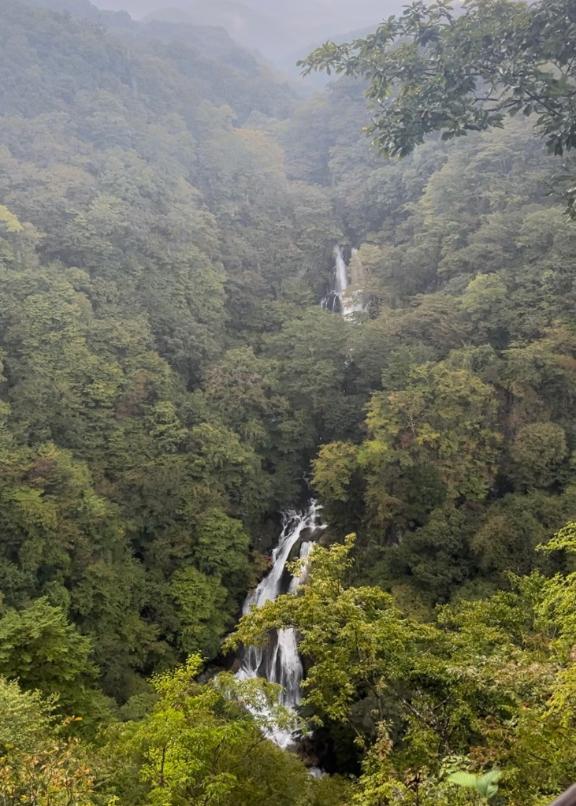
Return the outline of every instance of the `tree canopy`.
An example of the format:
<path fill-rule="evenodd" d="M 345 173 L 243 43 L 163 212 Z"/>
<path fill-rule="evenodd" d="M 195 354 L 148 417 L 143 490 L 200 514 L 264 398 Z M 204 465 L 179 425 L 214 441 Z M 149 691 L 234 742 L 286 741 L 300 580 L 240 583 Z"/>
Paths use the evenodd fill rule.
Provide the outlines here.
<path fill-rule="evenodd" d="M 574 135 L 574 10 L 569 3 L 473 2 L 456 11 L 441 3 L 417 4 L 352 44 L 323 46 L 305 64 L 338 72 L 337 81 L 305 99 L 221 31 L 105 14 L 84 0 L 0 0 L 0 713 L 0 801 L 58 804 L 361 806 L 496 803 L 544 806 L 572 781 L 574 540 L 576 513 L 576 334 L 574 329 L 576 232 L 561 203 Z M 262 700 L 283 721 L 274 686 L 234 678 L 235 649 L 285 626 L 297 629 L 306 673 L 299 753 L 283 753 L 263 736 Z M 282 597 L 238 623 L 246 595 L 267 570 L 284 509 L 302 506 L 317 496 L 327 523 L 297 596 Z M 352 293 L 363 307 L 348 318 L 321 306 L 334 287 L 334 245 L 345 254 Z M 328 774 L 315 779 L 307 769 L 317 764 Z"/>
<path fill-rule="evenodd" d="M 398 17 L 391 17 L 367 37 L 340 45 L 328 43 L 315 51 L 302 64 L 305 71 L 321 69 L 369 79 L 368 97 L 372 104 L 374 119 L 370 131 L 381 150 L 390 155 L 406 155 L 431 132 L 440 131 L 445 139 L 502 125 L 505 119 L 518 113 L 536 116 L 536 125 L 550 150 L 559 156 L 576 145 L 576 111 L 574 105 L 575 73 L 573 53 L 576 36 L 576 8 L 571 0 L 547 0 L 529 5 L 508 0 L 470 1 L 461 10 L 442 0 L 431 4 L 414 2 Z"/>

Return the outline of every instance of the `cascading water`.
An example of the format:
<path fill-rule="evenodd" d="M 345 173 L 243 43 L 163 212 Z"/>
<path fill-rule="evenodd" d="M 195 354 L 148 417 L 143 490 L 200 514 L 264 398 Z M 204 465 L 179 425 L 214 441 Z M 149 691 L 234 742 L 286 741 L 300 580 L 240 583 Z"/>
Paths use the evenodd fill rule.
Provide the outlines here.
<path fill-rule="evenodd" d="M 349 283 L 348 280 L 348 271 L 341 247 L 336 245 L 335 250 L 335 292 L 341 301 L 343 313 L 345 314 L 344 304 L 345 298 L 345 292 L 347 291 Z"/>
<path fill-rule="evenodd" d="M 350 292 L 349 285 L 348 268 L 344 257 L 342 248 L 338 244 L 334 250 L 335 263 L 334 268 L 334 289 L 326 296 L 322 302 L 322 307 L 333 312 L 340 311 L 344 318 L 351 318 L 355 313 L 364 311 L 364 306 L 359 292 Z M 352 255 L 356 254 L 358 250 L 353 250 Z"/>
<path fill-rule="evenodd" d="M 320 507 L 313 501 L 305 512 L 288 511 L 283 518 L 283 526 L 278 545 L 273 551 L 271 571 L 261 581 L 255 590 L 248 595 L 243 608 L 244 615 L 285 593 L 294 594 L 305 578 L 307 569 L 307 560 L 312 550 L 314 533 L 324 528 L 319 519 Z M 301 699 L 300 685 L 303 677 L 303 666 L 298 652 L 297 637 L 293 628 L 275 631 L 266 647 L 247 647 L 244 652 L 241 665 L 237 675 L 239 679 L 262 677 L 281 686 L 280 702 L 289 710 L 295 710 Z M 274 726 L 266 733 L 279 747 L 287 748 L 295 742 L 295 731 Z M 300 543 L 299 557 L 304 561 L 299 575 L 291 577 L 286 567 L 293 550 Z"/>

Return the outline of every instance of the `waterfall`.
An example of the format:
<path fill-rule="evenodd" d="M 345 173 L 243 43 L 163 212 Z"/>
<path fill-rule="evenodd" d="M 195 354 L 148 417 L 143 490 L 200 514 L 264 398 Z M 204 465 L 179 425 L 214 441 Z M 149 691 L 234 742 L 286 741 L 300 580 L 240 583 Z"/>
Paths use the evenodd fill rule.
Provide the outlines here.
<path fill-rule="evenodd" d="M 348 288 L 349 283 L 348 278 L 348 271 L 341 247 L 336 245 L 334 253 L 335 255 L 335 292 L 342 302 L 344 295 Z"/>
<path fill-rule="evenodd" d="M 334 275 L 335 279 L 334 288 L 322 301 L 322 307 L 333 312 L 339 310 L 345 318 L 351 318 L 355 313 L 364 311 L 364 306 L 361 292 L 350 292 L 349 285 L 348 268 L 345 261 L 342 249 L 338 244 L 334 250 L 335 265 L 334 266 Z M 357 250 L 352 250 L 352 255 L 357 254 Z"/>
<path fill-rule="evenodd" d="M 284 514 L 282 530 L 277 547 L 273 550 L 271 570 L 261 581 L 255 590 L 248 595 L 243 608 L 244 615 L 285 593 L 295 594 L 306 576 L 307 566 L 306 561 L 312 549 L 314 533 L 324 528 L 319 519 L 320 507 L 313 501 L 305 512 L 290 511 Z M 237 674 L 238 679 L 262 677 L 281 686 L 280 702 L 289 710 L 295 710 L 301 699 L 300 685 L 303 677 L 303 666 L 298 650 L 296 632 L 291 628 L 275 631 L 266 647 L 247 647 L 244 651 L 240 668 Z M 268 731 L 268 736 L 281 747 L 285 748 L 293 744 L 296 738 L 294 731 L 277 727 Z M 291 577 L 286 567 L 292 552 L 300 541 L 299 557 L 304 561 L 300 575 Z"/>

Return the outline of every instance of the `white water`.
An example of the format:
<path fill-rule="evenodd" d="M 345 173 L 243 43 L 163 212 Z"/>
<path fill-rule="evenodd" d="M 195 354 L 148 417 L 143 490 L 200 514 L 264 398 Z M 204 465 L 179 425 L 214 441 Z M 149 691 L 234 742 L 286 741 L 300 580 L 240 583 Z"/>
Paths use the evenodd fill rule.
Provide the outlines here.
<path fill-rule="evenodd" d="M 307 570 L 307 561 L 314 541 L 302 539 L 313 537 L 315 531 L 324 528 L 319 519 L 320 507 L 313 501 L 307 511 L 301 513 L 293 511 L 284 514 L 283 527 L 277 547 L 273 550 L 271 570 L 252 593 L 248 595 L 243 608 L 244 615 L 285 593 L 294 594 L 305 579 Z M 285 708 L 294 711 L 302 699 L 300 686 L 304 671 L 298 650 L 296 632 L 290 628 L 277 630 L 266 647 L 249 647 L 245 649 L 241 666 L 237 674 L 238 679 L 262 677 L 281 686 L 280 702 Z M 274 727 L 267 731 L 267 736 L 284 749 L 295 742 L 295 731 L 286 728 Z M 301 540 L 299 556 L 303 561 L 300 576 L 290 577 L 286 567 L 292 551 Z"/>
<path fill-rule="evenodd" d="M 348 270 L 344 258 L 342 250 L 340 246 L 335 246 L 335 291 L 342 302 L 342 300 L 349 286 L 348 276 Z"/>
<path fill-rule="evenodd" d="M 361 293 L 350 291 L 349 284 L 348 268 L 345 261 L 341 247 L 337 245 L 334 250 L 335 263 L 334 268 L 334 275 L 335 279 L 334 288 L 322 302 L 322 307 L 329 310 L 334 311 L 339 309 L 344 318 L 349 318 L 358 312 L 362 312 L 364 308 L 361 297 Z M 338 307 L 335 305 L 338 300 Z M 354 253 L 358 250 L 353 250 L 353 255 Z"/>

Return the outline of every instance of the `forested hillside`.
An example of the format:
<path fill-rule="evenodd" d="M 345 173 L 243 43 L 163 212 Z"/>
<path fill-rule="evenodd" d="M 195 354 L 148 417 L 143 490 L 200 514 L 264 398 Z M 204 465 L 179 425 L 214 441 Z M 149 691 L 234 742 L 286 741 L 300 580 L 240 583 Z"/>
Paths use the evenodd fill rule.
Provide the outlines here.
<path fill-rule="evenodd" d="M 219 29 L 135 23 L 80 2 L 0 0 L 0 525 L 0 798 L 7 804 L 276 804 L 290 806 L 475 803 L 546 804 L 576 777 L 571 741 L 574 699 L 574 527 L 553 535 L 576 517 L 576 333 L 574 329 L 576 225 L 566 213 L 559 176 L 568 166 L 547 153 L 530 114 L 446 142 L 431 130 L 418 148 L 402 160 L 379 157 L 367 138 L 366 80 L 346 75 L 306 102 Z M 275 690 L 255 680 L 239 682 L 229 673 L 238 644 L 265 640 L 269 628 L 296 626 L 308 675 L 302 715 L 314 730 L 305 751 L 331 774 L 314 779 L 297 753 L 284 753 L 263 737 L 256 717 Z M 265 571 L 283 508 L 300 506 L 318 496 L 327 524 L 300 597 L 282 597 L 241 622 L 226 648 L 247 592 Z M 339 242 L 351 258 L 352 289 L 362 295 L 364 310 L 346 318 L 320 307 L 333 282 L 333 248 Z M 453 772 L 468 773 L 468 788 L 448 779 Z"/>
<path fill-rule="evenodd" d="M 298 498 L 303 474 L 317 442 L 320 414 L 298 408 L 300 392 L 289 384 L 298 367 L 297 354 L 279 364 L 283 330 L 293 330 L 295 312 L 314 301 L 330 270 L 329 254 L 338 232 L 324 191 L 286 178 L 280 148 L 260 130 L 234 127 L 234 119 L 245 117 L 244 99 L 210 63 L 197 78 L 196 61 L 205 57 L 183 47 L 170 57 L 125 43 L 95 28 L 18 3 L 2 3 L 2 81 L 1 117 L 3 414 L 4 420 L 2 587 L 6 607 L 21 607 L 42 596 L 66 610 L 80 629 L 93 637 L 106 691 L 123 699 L 138 690 L 139 675 L 174 662 L 178 654 L 196 649 L 213 656 L 249 584 L 249 528 L 257 542 L 266 517 Z M 287 102 L 282 86 L 266 84 L 267 99 L 260 108 L 253 73 L 231 72 L 260 114 Z M 327 316 L 317 324 L 329 344 L 340 322 Z M 338 355 L 333 355 L 334 373 L 319 396 L 338 383 Z"/>
<path fill-rule="evenodd" d="M 328 520 L 342 532 L 358 528 L 362 549 L 360 558 L 372 580 L 387 586 L 407 586 L 424 603 L 446 601 L 459 589 L 479 592 L 501 586 L 508 571 L 523 573 L 541 565 L 542 557 L 533 550 L 574 514 L 573 417 L 576 371 L 572 320 L 576 298 L 572 262 L 576 247 L 576 231 L 553 187 L 559 163 L 546 155 L 529 122 L 516 120 L 500 131 L 474 135 L 447 145 L 433 139 L 404 161 L 385 162 L 373 156 L 366 141 L 350 136 L 362 119 L 363 100 L 355 83 L 336 85 L 322 106 L 312 102 L 290 124 L 302 136 L 287 136 L 291 169 L 298 177 L 333 183 L 336 212 L 349 240 L 359 246 L 357 281 L 369 295 L 369 320 L 351 330 L 349 340 L 357 389 L 369 398 L 367 413 L 358 410 L 362 438 L 323 444 L 314 463 L 314 485 L 328 509 Z M 338 132 L 327 148 L 324 164 L 306 149 L 305 131 L 317 145 L 322 132 Z"/>

